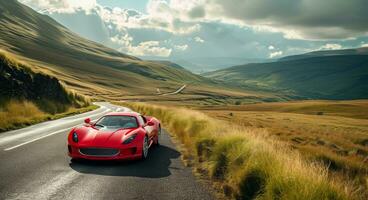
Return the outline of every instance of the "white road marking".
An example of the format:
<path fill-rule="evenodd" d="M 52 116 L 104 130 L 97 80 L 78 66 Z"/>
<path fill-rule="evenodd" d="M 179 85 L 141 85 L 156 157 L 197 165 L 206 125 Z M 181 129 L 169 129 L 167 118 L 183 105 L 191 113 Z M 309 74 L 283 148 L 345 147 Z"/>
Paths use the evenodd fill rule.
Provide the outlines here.
<path fill-rule="evenodd" d="M 4 149 L 4 151 L 8 151 L 19 147 L 25 145 L 36 141 L 47 137 L 53 135 L 69 130 L 75 126 L 71 126 L 73 127 L 66 128 L 58 131 L 53 132 L 43 136 L 33 139 L 29 141 L 24 142 L 20 144 L 16 145 L 15 146 Z"/>
<path fill-rule="evenodd" d="M 26 137 L 33 134 L 41 131 L 45 131 L 45 128 L 51 128 L 74 122 L 84 119 L 86 117 L 82 117 L 75 119 L 71 120 L 67 120 L 63 122 L 58 122 L 54 124 L 50 124 L 45 127 L 41 127 L 34 130 L 32 130 L 20 133 L 15 135 L 11 135 L 7 137 L 3 138 L 0 138 L 0 144 L 2 144 L 16 140 L 22 138 Z M 100 113 L 98 113 L 90 116 L 88 117 L 92 118 L 96 116 L 104 114 L 111 111 L 111 109 L 108 109 L 104 111 Z M 66 120 L 64 119 L 59 119 L 62 120 Z M 105 106 L 104 108 L 106 108 Z M 41 129 L 43 130 L 40 130 Z"/>

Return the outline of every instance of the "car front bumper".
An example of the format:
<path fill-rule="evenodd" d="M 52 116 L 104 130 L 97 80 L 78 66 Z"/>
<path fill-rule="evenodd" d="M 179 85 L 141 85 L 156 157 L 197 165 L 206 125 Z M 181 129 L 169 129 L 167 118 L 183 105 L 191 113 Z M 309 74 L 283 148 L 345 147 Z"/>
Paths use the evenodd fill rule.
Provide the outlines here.
<path fill-rule="evenodd" d="M 71 158 L 76 159 L 100 160 L 131 160 L 140 159 L 142 156 L 142 149 L 137 146 L 118 147 L 91 147 L 72 145 L 68 144 L 68 154 Z M 106 154 L 106 149 L 115 150 L 110 153 Z"/>

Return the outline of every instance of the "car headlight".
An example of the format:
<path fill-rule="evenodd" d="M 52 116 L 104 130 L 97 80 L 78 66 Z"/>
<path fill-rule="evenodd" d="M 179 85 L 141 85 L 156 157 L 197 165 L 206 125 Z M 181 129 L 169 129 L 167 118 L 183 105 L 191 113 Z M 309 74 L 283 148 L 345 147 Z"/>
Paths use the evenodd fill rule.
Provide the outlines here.
<path fill-rule="evenodd" d="M 134 134 L 130 136 L 122 142 L 124 143 L 122 144 L 129 144 L 130 143 L 136 138 L 137 134 Z"/>
<path fill-rule="evenodd" d="M 73 132 L 72 139 L 76 144 L 78 141 L 78 136 L 76 132 Z"/>

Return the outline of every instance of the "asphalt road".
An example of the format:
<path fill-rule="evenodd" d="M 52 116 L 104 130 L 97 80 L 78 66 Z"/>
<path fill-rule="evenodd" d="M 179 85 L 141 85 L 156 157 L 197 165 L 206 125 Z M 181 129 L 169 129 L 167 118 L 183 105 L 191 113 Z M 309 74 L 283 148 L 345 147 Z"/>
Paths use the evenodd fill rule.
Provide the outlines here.
<path fill-rule="evenodd" d="M 166 131 L 162 134 L 160 147 L 151 149 L 149 157 L 146 161 L 105 162 L 87 161 L 71 162 L 67 154 L 66 139 L 68 131 L 74 126 L 81 124 L 86 117 L 96 119 L 106 113 L 113 111 L 127 109 L 106 103 L 99 103 L 102 107 L 94 111 L 66 118 L 39 124 L 18 130 L 0 134 L 0 199 L 35 199 L 39 200 L 46 199 L 131 199 L 156 199 L 160 200 L 167 199 L 213 199 L 211 192 L 194 177 L 190 168 L 184 166 L 180 158 L 180 154 L 175 148 Z"/>

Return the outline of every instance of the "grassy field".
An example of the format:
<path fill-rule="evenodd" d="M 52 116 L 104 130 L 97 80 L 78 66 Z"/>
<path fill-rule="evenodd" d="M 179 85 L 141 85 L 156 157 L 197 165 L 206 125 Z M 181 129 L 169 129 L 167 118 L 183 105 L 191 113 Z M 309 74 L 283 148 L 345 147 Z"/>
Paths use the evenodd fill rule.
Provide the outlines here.
<path fill-rule="evenodd" d="M 197 109 L 214 118 L 218 119 L 247 128 L 249 127 L 262 129 L 266 131 L 272 136 L 276 137 L 280 140 L 288 142 L 292 147 L 302 153 L 303 157 L 309 160 L 319 161 L 328 167 L 330 174 L 349 181 L 359 193 L 364 193 L 367 197 L 368 178 L 368 101 L 364 100 L 357 101 L 302 101 L 279 103 L 262 103 L 242 105 L 196 107 Z"/>
<path fill-rule="evenodd" d="M 158 117 L 164 125 L 184 146 L 183 155 L 195 167 L 197 172 L 208 176 L 221 193 L 230 198 L 245 199 L 359 199 L 359 195 L 349 181 L 339 176 L 332 176 L 328 168 L 323 163 L 305 159 L 298 152 L 294 150 L 294 146 L 287 143 L 281 142 L 264 128 L 255 126 L 247 126 L 235 123 L 231 120 L 223 120 L 222 117 L 214 118 L 197 111 L 185 108 L 158 106 L 140 103 L 124 103 L 135 110 L 145 114 Z"/>

